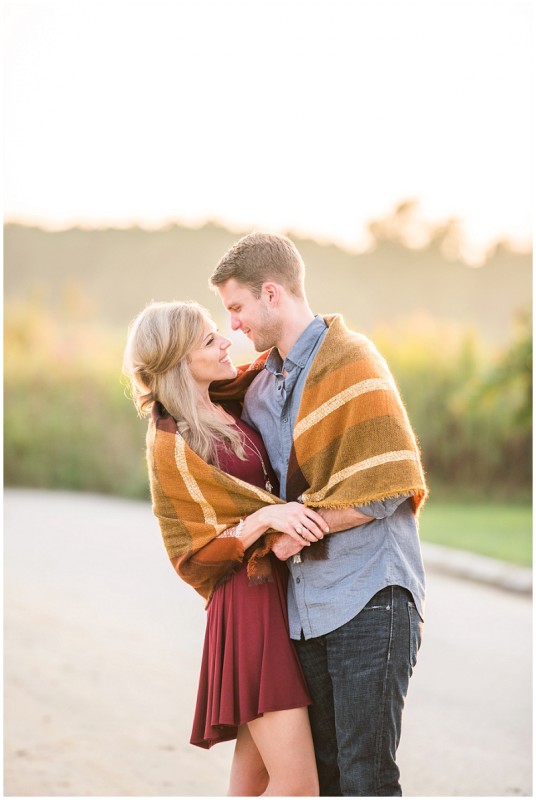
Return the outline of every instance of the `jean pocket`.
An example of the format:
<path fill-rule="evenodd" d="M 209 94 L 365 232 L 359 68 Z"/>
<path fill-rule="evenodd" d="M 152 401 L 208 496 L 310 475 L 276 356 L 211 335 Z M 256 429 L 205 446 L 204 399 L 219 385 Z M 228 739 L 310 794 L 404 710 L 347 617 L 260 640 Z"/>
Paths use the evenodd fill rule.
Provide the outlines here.
<path fill-rule="evenodd" d="M 393 587 L 389 586 L 376 593 L 363 608 L 363 611 L 390 611 L 393 603 Z"/>
<path fill-rule="evenodd" d="M 409 601 L 407 605 L 409 620 L 409 653 L 410 665 L 412 669 L 415 667 L 417 660 L 417 656 L 422 640 L 422 631 L 423 623 L 414 603 Z"/>

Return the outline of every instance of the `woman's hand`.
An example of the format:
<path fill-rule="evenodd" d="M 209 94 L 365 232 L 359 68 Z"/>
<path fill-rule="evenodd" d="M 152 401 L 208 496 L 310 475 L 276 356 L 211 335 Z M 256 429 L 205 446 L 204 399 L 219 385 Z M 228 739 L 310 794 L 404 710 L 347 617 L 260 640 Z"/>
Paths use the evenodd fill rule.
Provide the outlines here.
<path fill-rule="evenodd" d="M 329 532 L 329 527 L 323 518 L 317 512 L 297 502 L 291 502 L 280 505 L 266 506 L 256 512 L 268 528 L 287 534 L 302 546 L 307 546 L 323 538 L 325 534 Z"/>

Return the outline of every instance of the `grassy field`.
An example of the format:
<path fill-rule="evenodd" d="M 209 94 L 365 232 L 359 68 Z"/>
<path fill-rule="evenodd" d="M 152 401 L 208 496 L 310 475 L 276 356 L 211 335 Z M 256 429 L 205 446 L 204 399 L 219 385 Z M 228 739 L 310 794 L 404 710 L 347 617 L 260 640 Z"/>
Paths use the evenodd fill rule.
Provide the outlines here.
<path fill-rule="evenodd" d="M 532 510 L 529 504 L 511 504 L 435 502 L 431 499 L 423 511 L 420 524 L 421 539 L 425 542 L 430 542 L 461 549 L 524 566 L 532 566 Z"/>

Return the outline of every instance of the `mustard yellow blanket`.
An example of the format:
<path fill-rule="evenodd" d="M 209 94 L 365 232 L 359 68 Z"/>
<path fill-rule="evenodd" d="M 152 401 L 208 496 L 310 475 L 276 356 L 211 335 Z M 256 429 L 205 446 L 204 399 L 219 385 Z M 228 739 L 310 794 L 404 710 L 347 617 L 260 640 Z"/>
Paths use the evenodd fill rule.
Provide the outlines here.
<path fill-rule="evenodd" d="M 427 492 L 418 446 L 394 380 L 383 358 L 368 338 L 347 329 L 340 315 L 324 317 L 329 329 L 307 377 L 294 430 L 294 438 L 288 472 L 287 499 L 298 499 L 310 507 L 341 508 L 364 505 L 369 502 L 409 494 L 416 514 L 425 499 Z M 263 505 L 281 502 L 278 498 L 261 489 L 235 478 L 204 462 L 190 449 L 176 430 L 175 422 L 160 405 L 155 404 L 147 435 L 147 455 L 154 512 L 158 519 L 167 552 L 179 575 L 209 601 L 217 585 L 239 567 L 244 557 L 243 545 L 237 538 L 217 538 L 220 533 Z M 263 367 L 267 353 L 252 364 L 241 368 L 235 380 L 213 384 L 210 393 L 215 402 L 242 400 L 249 385 Z M 265 580 L 269 573 L 267 554 L 278 534 L 270 531 L 259 543 L 248 562 L 248 573 L 253 580 Z"/>

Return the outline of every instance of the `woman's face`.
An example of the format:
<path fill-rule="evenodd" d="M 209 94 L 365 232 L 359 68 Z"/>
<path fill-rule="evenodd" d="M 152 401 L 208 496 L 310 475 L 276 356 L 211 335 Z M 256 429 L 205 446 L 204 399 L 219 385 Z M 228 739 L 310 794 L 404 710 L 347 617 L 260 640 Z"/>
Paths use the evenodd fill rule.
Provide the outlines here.
<path fill-rule="evenodd" d="M 201 344 L 190 353 L 189 362 L 189 367 L 193 377 L 200 389 L 206 390 L 212 381 L 230 379 L 236 376 L 237 370 L 230 359 L 227 351 L 231 344 L 230 340 L 218 333 L 215 324 L 210 320 L 205 318 Z"/>

